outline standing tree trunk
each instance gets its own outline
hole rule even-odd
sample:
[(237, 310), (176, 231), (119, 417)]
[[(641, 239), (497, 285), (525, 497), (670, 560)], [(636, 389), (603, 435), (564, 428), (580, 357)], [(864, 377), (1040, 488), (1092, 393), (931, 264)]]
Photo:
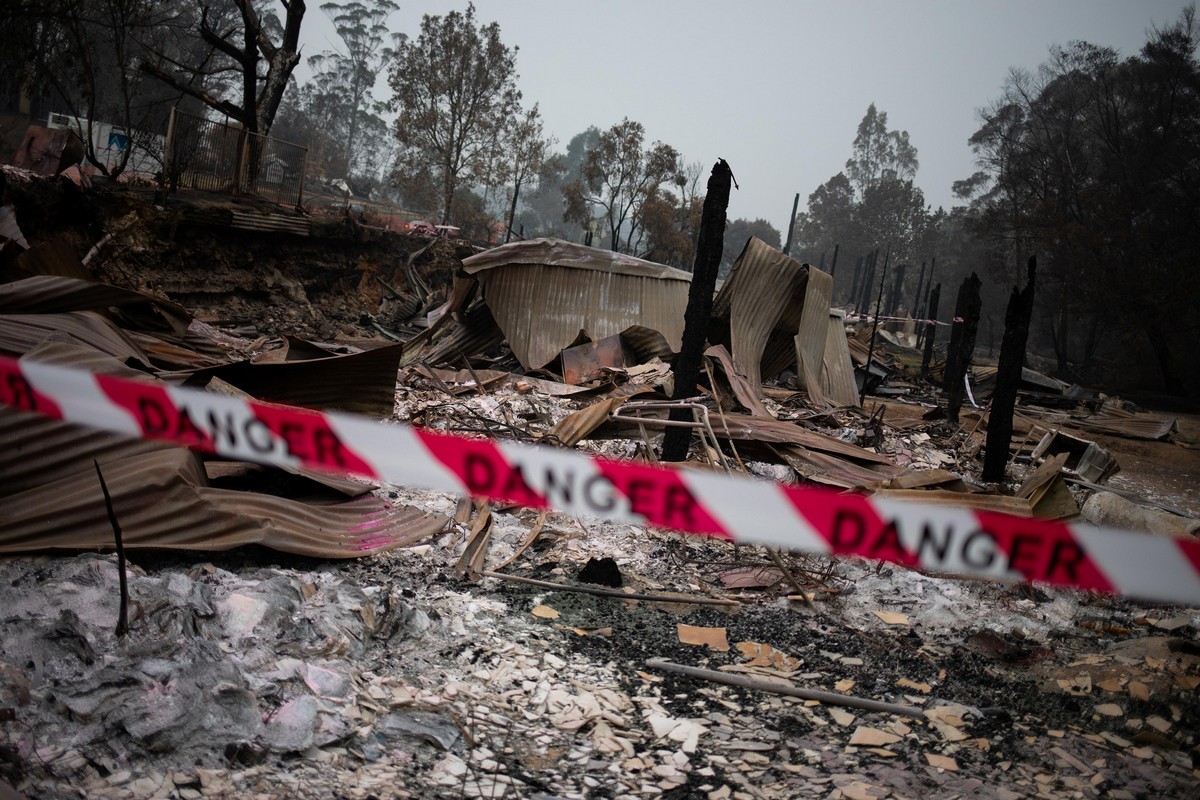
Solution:
[(973, 354), (981, 309), (980, 291), (981, 281), (974, 272), (962, 282), (958, 295), (943, 385), (948, 397), (947, 417), (957, 425), (964, 394), (964, 380)]
[[(713, 296), (723, 250), (723, 240), (733, 174), (727, 163), (721, 158), (714, 166), (708, 181), (697, 243), (680, 353), (675, 361), (675, 384), (673, 399), (681, 400), (692, 396), (698, 379), (712, 311)], [(691, 428), (670, 426), (664, 435), (662, 461), (685, 461), (691, 436)], [(672, 410), (670, 420), (689, 421), (692, 415), (684, 409)]]
[(1023, 291), (1014, 286), (1008, 303), (998, 368), (988, 421), (986, 448), (982, 479), (988, 482), (998, 482), (1004, 479), (1009, 455), (1013, 426), (1013, 416), (1018, 387), (1020, 383), (1033, 307), (1037, 260), (1032, 256), (1028, 263), (1028, 281)]
[(936, 336), (936, 328), (941, 286), (940, 282), (932, 288), (927, 305), (925, 317), (927, 321), (924, 327), (924, 347), (921, 371), (922, 378), (927, 380)]

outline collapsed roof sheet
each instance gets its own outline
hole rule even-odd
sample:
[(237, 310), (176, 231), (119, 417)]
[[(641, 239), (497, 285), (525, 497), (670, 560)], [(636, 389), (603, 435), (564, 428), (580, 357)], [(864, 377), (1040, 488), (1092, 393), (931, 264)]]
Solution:
[(103, 316), (93, 311), (47, 314), (0, 314), (0, 351), (19, 356), (32, 349), (45, 339), (57, 334), (60, 339), (65, 337), (77, 343), (90, 346), (121, 361), (132, 359), (149, 367), (150, 361), (148, 355), (130, 339), (128, 335)]
[[(127, 548), (222, 550), (255, 543), (304, 556), (331, 558), (359, 557), (411, 544), (443, 529), (447, 518), (406, 507), (394, 507), (371, 495), (334, 505), (315, 506), (273, 496), (207, 487), (204, 468), (192, 452), (174, 448), (107, 461), (101, 465)], [(96, 473), (89, 468), (0, 499), (0, 552), (91, 549), (112, 546), (113, 533)]]
[(594, 340), (616, 335), (636, 324), (660, 332), (672, 349), (680, 346), (691, 275), (687, 272), (625, 255), (546, 238), (500, 246), (462, 261), (465, 270), (479, 281), (484, 297), (518, 361), (528, 370), (543, 367), (575, 341), (582, 329)]
[(800, 326), (809, 272), (809, 268), (755, 237), (751, 237), (714, 301), (713, 316), (721, 328), (728, 328), (728, 337), (716, 334), (716, 342), (729, 341), (734, 362), (744, 373), (752, 386), (761, 386), (763, 376), (772, 377), (795, 361), (795, 337)]
[(404, 345), (398, 344), (353, 354), (297, 361), (252, 363), (241, 362), (196, 370), (188, 375), (185, 384), (204, 387), (212, 377), (218, 377), (259, 399), (319, 409), (335, 409), (390, 418), (394, 410), (397, 375)]

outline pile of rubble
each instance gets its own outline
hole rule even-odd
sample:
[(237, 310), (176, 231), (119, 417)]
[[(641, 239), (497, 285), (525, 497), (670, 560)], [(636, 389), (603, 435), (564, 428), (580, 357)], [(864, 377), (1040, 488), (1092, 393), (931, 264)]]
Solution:
[[(29, 797), (710, 797), (1185, 797), (1200, 776), (1200, 610), (1154, 606), (1066, 590), (962, 581), (890, 566), (789, 554), (296, 470), (289, 473), (114, 436), (0, 407), (0, 693), (0, 792)], [(41, 244), (0, 262), (0, 352), (23, 359), (287, 404), (338, 409), (443, 430), (655, 461), (664, 430), (690, 275), (628, 257), (540, 239), (466, 257), (443, 295), (413, 268), (365, 314), (389, 341), (333, 343), (218, 329), (161, 296), (98, 282), (76, 254)], [(1013, 437), (1011, 484), (977, 482), (987, 408), (965, 412), (957, 426), (935, 418), (940, 395), (923, 381), (904, 333), (872, 349), (830, 302), (830, 277), (753, 239), (716, 297), (701, 382), (691, 403), (696, 434), (689, 468), (744, 472), (764, 478), (1053, 519), (1079, 515), (1183, 535), (1195, 531), (1200, 499), (1190, 488), (1151, 500), (1137, 483), (1121, 488), (1119, 437), (1178, 453), (1176, 472), (1200, 474), (1192, 419), (1151, 416), (1065, 386), (1079, 403), (1021, 404)], [(122, 574), (110, 552), (113, 534), (95, 464), (110, 489), (128, 553), (129, 633), (117, 636)], [(859, 405), (864, 376), (880, 373), (894, 391)], [(987, 370), (975, 370), (974, 401), (985, 402)], [(1031, 399), (1051, 394), (1044, 379), (1030, 375)]]

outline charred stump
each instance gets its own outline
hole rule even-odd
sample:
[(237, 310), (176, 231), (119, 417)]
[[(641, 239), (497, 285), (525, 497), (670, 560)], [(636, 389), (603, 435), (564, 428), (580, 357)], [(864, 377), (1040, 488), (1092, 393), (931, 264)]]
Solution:
[[(697, 245), (680, 352), (674, 363), (675, 384), (673, 399), (680, 400), (693, 396), (699, 376), (712, 310), (714, 292), (723, 249), (723, 240), (733, 174), (724, 159), (719, 159), (713, 168), (708, 182)], [(690, 428), (671, 425), (664, 434), (662, 460), (676, 462), (686, 460), (691, 434)], [(671, 411), (670, 419), (676, 421), (691, 421), (691, 414), (682, 408)]]
[(1034, 300), (1037, 257), (1030, 257), (1028, 264), (1028, 280), (1023, 291), (1014, 286), (1008, 302), (995, 386), (991, 400), (982, 480), (997, 483), (1005, 478), (1013, 427), (1013, 414), (1024, 362)]
[(961, 285), (957, 298), (943, 385), (948, 397), (947, 418), (957, 425), (964, 396), (964, 380), (973, 354), (981, 309), (980, 289), (982, 281), (973, 272)]

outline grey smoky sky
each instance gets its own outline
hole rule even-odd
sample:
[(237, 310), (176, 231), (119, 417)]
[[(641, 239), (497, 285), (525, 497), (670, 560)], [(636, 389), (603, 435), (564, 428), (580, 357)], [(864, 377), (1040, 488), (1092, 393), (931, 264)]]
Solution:
[[(518, 46), (518, 83), (527, 104), (538, 102), (549, 133), (559, 139), (559, 148), (590, 125), (604, 129), (626, 117), (644, 123), (648, 140), (660, 140), (677, 148), (688, 162), (727, 159), (741, 188), (731, 198), (729, 217), (764, 218), (784, 231), (795, 192), (801, 194), (801, 210), (809, 193), (844, 167), (858, 123), (871, 102), (888, 114), (889, 127), (908, 131), (919, 155), (918, 184), (933, 207), (953, 205), (951, 183), (976, 171), (967, 139), (978, 127), (977, 110), (996, 97), (1010, 68), (1034, 69), (1047, 58), (1049, 46), (1079, 40), (1115, 47), (1123, 56), (1138, 51), (1151, 27), (1174, 23), (1185, 5), (1179, 0), (912, 0), (906, 2), (810, 0), (590, 0), (476, 0), (477, 20), (499, 22), (504, 43)], [(402, 8), (389, 20), (392, 29), (416, 36), (422, 15), (466, 9), (466, 1), (399, 2)], [(337, 37), (317, 2), (309, 1), (303, 54), (308, 56), (331, 48)], [(390, 94), (381, 80), (376, 93), (381, 100)], [(305, 80), (310, 72), (302, 65), (296, 77)]]

